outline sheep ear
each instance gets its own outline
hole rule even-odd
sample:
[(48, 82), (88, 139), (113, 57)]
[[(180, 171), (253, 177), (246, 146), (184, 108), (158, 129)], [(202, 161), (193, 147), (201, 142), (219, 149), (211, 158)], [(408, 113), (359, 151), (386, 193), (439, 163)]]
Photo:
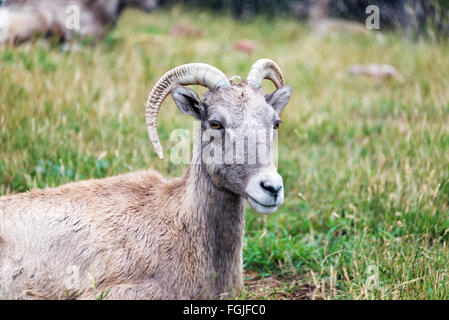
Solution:
[(285, 106), (286, 106), (290, 98), (291, 94), (292, 91), (291, 86), (285, 86), (275, 91), (269, 95), (266, 95), (265, 98), (268, 104), (270, 104), (277, 113), (280, 114)]
[(199, 97), (195, 92), (190, 89), (180, 86), (176, 86), (172, 91), (172, 95), (173, 99), (180, 110), (184, 113), (192, 116), (200, 120), (205, 117), (205, 110), (204, 105), (201, 101)]

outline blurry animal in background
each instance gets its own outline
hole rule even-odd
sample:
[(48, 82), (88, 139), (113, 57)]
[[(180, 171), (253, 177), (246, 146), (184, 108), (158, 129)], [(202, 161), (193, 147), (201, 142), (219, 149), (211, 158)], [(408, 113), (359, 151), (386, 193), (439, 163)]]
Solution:
[(396, 68), (390, 65), (384, 64), (378, 64), (372, 63), (367, 65), (358, 65), (360, 64), (352, 65), (349, 69), (349, 73), (354, 76), (363, 75), (368, 76), (374, 78), (394, 78), (400, 81), (403, 81), (403, 76), (398, 72)]
[(236, 41), (233, 46), (235, 50), (246, 54), (249, 55), (251, 55), (257, 50), (258, 46), (256, 41), (247, 39), (242, 39)]
[(53, 37), (61, 41), (72, 41), (78, 37), (81, 39), (89, 39), (94, 43), (103, 38), (107, 30), (115, 26), (121, 14), (125, 8), (131, 6), (149, 12), (155, 9), (158, 5), (158, 0), (6, 0), (3, 7), (0, 8), (0, 44), (12, 44), (16, 45), (30, 40), (37, 36), (44, 35), (48, 37)]
[(177, 24), (172, 28), (171, 33), (172, 36), (185, 37), (203, 37), (204, 35), (204, 31), (200, 28), (195, 27), (187, 23), (182, 22)]

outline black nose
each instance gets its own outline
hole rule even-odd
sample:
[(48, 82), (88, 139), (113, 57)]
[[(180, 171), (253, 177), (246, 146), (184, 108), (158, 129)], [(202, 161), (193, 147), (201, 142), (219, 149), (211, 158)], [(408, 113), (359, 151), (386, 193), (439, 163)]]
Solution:
[(282, 186), (279, 186), (275, 187), (272, 185), (268, 183), (261, 182), (261, 187), (269, 192), (276, 198), (278, 194), (279, 191), (281, 190)]

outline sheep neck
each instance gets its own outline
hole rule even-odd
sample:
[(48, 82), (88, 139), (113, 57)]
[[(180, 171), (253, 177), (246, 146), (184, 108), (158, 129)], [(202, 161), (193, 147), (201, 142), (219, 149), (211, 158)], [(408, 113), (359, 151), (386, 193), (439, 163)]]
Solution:
[(195, 157), (200, 155), (201, 144), (197, 133), (197, 139), (195, 139), (192, 162), (186, 174), (187, 196), (192, 200), (193, 210), (191, 210), (192, 218), (196, 220), (191, 224), (204, 229), (195, 234), (204, 235), (201, 241), (205, 250), (209, 252), (212, 259), (211, 264), (216, 276), (215, 281), (216, 287), (218, 291), (223, 292), (240, 285), (242, 270), (242, 244), (245, 220), (244, 215), (244, 199), (240, 196), (227, 190), (220, 189), (215, 186), (206, 169), (204, 164)]

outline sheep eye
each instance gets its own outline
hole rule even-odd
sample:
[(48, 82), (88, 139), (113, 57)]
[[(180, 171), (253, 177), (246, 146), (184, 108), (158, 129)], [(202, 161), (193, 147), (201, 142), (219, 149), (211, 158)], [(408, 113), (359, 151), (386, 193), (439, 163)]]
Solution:
[(274, 129), (279, 129), (280, 125), (282, 121), (278, 120), (279, 121), (276, 121), (274, 125)]
[(210, 121), (209, 124), (211, 128), (217, 130), (222, 128), (222, 126), (220, 122), (216, 121)]

